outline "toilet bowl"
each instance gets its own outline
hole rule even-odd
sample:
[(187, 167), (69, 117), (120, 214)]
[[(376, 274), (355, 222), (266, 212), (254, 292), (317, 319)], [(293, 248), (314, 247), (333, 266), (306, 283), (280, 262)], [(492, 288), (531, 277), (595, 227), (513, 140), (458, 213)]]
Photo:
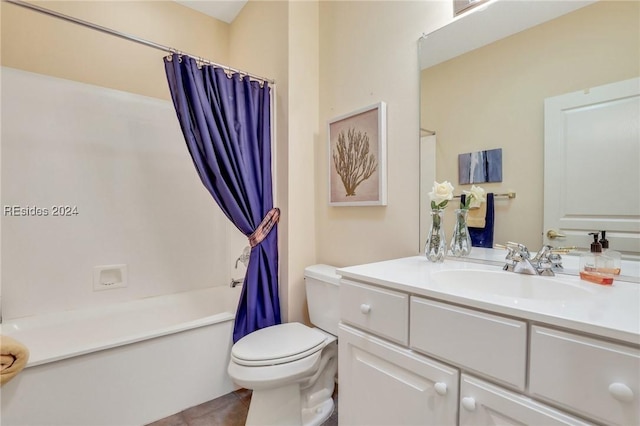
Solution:
[(253, 390), (246, 425), (291, 425), (316, 426), (321, 424), (333, 413), (334, 403), (332, 398), (337, 370), (337, 331), (339, 319), (339, 277), (335, 273), (335, 268), (327, 265), (314, 265), (305, 269), (305, 285), (310, 319), (315, 328), (299, 323), (285, 323), (258, 330), (244, 337), (233, 345), (228, 372), (233, 381), (239, 386)]

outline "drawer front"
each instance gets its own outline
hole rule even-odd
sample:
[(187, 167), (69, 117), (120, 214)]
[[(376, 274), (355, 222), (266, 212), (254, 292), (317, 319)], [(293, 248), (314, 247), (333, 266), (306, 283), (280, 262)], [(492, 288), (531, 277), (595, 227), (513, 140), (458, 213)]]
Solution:
[(525, 322), (514, 320), (412, 296), (410, 308), (410, 348), (443, 359), (521, 390), (525, 388), (527, 344), (527, 328)]
[(460, 393), (460, 426), (503, 425), (543, 425), (547, 426), (558, 425), (576, 425), (585, 426), (590, 424), (582, 420), (520, 395), (467, 375), (463, 374), (461, 378)]
[(531, 395), (552, 401), (567, 408), (606, 424), (633, 425), (640, 424), (640, 350), (538, 326), (533, 326), (531, 335), (530, 390)]
[(408, 295), (400, 292), (346, 280), (342, 279), (340, 287), (340, 315), (343, 322), (351, 324), (403, 345), (408, 345)]

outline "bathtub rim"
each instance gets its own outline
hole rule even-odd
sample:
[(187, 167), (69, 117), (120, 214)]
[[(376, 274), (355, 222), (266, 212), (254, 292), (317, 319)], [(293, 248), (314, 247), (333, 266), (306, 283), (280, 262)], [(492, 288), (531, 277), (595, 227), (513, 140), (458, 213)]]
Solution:
[[(25, 368), (33, 367), (84, 355), (161, 337), (202, 327), (210, 326), (235, 319), (237, 302), (240, 292), (240, 288), (233, 289), (223, 286), (211, 287), (148, 297), (103, 305), (96, 307), (90, 307), (23, 317), (7, 320), (0, 324), (0, 333), (12, 337), (25, 345), (30, 351), (30, 356)], [(75, 345), (70, 344), (61, 349), (43, 352), (29, 348), (29, 340), (21, 340), (20, 336), (21, 332), (36, 329), (45, 326), (62, 326), (66, 323), (84, 319), (100, 317), (109, 313), (116, 313), (125, 310), (130, 310), (138, 305), (152, 304), (153, 305), (165, 303), (176, 297), (199, 296), (205, 293), (217, 291), (224, 292), (226, 299), (222, 302), (225, 310), (195, 319), (174, 324), (161, 326), (148, 331), (124, 334), (120, 337), (106, 339), (102, 341)]]

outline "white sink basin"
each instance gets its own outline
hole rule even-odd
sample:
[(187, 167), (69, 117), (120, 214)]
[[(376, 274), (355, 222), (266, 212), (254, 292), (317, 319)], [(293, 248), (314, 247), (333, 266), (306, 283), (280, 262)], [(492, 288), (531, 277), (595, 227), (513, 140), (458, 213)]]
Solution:
[(498, 296), (521, 299), (542, 300), (576, 300), (589, 297), (592, 293), (587, 289), (554, 277), (547, 277), (521, 274), (504, 271), (474, 270), (445, 270), (432, 272), (431, 279), (444, 290), (460, 293), (471, 293), (475, 294), (482, 293)]

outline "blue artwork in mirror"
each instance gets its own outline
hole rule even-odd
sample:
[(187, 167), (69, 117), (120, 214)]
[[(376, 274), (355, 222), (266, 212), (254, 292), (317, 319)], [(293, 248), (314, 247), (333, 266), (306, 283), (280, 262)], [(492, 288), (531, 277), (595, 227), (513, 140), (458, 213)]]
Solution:
[(463, 154), (459, 154), (458, 159), (458, 166), (459, 184), (473, 184), (489, 182), (502, 182), (502, 148), (487, 150)]

